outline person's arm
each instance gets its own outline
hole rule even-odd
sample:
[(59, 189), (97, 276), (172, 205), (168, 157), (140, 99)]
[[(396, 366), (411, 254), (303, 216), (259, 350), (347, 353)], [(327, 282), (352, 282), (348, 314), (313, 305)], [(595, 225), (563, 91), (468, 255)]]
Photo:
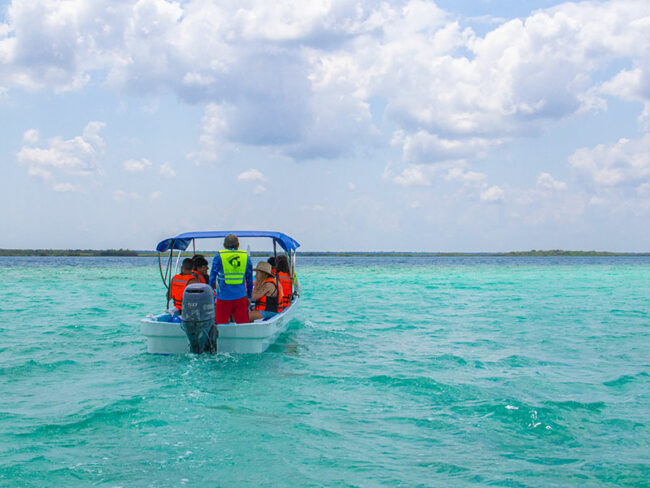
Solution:
[(212, 266), (210, 272), (209, 284), (214, 290), (216, 287), (216, 282), (218, 274), (218, 268), (221, 264), (221, 261), (219, 253), (217, 253), (213, 260)]
[(168, 289), (167, 290), (167, 301), (172, 300), (172, 293), (171, 291), (172, 287), (172, 283), (176, 275), (174, 275), (171, 280), (170, 280)]
[(258, 283), (256, 282), (253, 288), (252, 295), (253, 300), (257, 300), (264, 296), (270, 295), (275, 289), (274, 285), (270, 283), (266, 283), (262, 282)]
[(296, 294), (300, 294), (301, 288), (301, 287), (296, 275), (294, 274), (293, 290)]
[[(245, 272), (245, 276), (247, 295), (248, 298), (251, 299), (253, 291), (254, 286), (253, 281), (253, 269), (252, 264), (250, 258), (247, 261), (246, 271)], [(257, 298), (252, 298), (255, 299)]]

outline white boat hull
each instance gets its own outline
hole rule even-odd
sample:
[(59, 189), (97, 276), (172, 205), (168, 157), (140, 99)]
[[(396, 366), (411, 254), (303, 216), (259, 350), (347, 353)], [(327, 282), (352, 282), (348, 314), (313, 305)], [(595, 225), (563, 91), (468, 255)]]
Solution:
[[(298, 296), (288, 309), (270, 319), (243, 324), (218, 324), (218, 336), (217, 353), (262, 353), (273, 343), (281, 333), (285, 331), (294, 313), (299, 301)], [(147, 352), (155, 354), (184, 354), (189, 352), (189, 341), (180, 323), (164, 321), (165, 317), (169, 318), (169, 314), (163, 314), (156, 317), (148, 317), (141, 320), (141, 333), (147, 338)]]

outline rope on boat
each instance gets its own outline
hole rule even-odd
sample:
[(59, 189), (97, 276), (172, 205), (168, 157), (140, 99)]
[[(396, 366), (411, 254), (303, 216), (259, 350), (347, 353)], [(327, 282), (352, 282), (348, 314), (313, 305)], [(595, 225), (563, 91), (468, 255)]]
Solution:
[(169, 287), (169, 286), (166, 280), (165, 274), (166, 275), (167, 273), (167, 269), (163, 275), (161, 260), (161, 254), (159, 251), (158, 253), (159, 269), (162, 281), (168, 291)]

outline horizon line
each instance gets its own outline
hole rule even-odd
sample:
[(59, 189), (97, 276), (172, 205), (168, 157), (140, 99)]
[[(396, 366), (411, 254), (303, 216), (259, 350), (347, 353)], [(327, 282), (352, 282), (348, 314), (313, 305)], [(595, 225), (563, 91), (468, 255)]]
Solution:
[[(637, 256), (642, 255), (650, 255), (650, 251), (619, 251), (597, 250), (545, 249), (532, 249), (530, 250), (488, 251), (373, 251), (350, 250), (330, 251), (296, 251), (297, 255), (325, 256), (330, 255), (348, 255), (369, 256), (373, 255), (414, 256), (473, 256), (534, 255), (623, 255)], [(61, 255), (68, 253), (90, 253), (97, 256), (103, 253), (110, 255), (139, 256), (158, 255), (156, 250), (148, 250), (121, 248), (96, 249), (92, 248), (0, 248), (0, 256), (11, 256), (46, 255), (50, 253)], [(273, 252), (264, 250), (251, 250), (251, 253), (265, 255)], [(206, 250), (198, 254), (213, 254), (216, 250)], [(183, 251), (182, 254), (192, 254), (192, 252)]]

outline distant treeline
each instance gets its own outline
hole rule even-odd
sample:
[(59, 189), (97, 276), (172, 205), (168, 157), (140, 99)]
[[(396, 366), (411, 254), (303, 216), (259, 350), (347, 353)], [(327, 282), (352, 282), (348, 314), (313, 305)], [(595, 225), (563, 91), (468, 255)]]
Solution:
[(64, 249), (60, 250), (56, 249), (0, 249), (0, 256), (58, 256), (113, 257), (138, 256), (139, 254), (137, 251), (125, 249), (94, 250), (90, 249)]
[(501, 253), (502, 256), (648, 256), (650, 253), (621, 253), (602, 251), (577, 251), (555, 250), (534, 250), (530, 251), (516, 251)]
[(318, 257), (498, 257), (521, 256), (650, 256), (650, 253), (625, 253), (602, 251), (577, 251), (555, 250), (533, 250), (529, 251), (493, 252), (442, 252), (438, 253), (434, 252), (297, 252), (297, 256)]
[[(519, 251), (488, 253), (471, 253), (449, 252), (440, 253), (430, 252), (305, 252), (297, 252), (297, 256), (308, 257), (473, 257), (483, 257), (538, 256), (546, 257), (553, 256), (650, 256), (650, 253), (623, 253), (603, 251), (578, 251), (556, 250), (533, 250), (529, 251)], [(157, 252), (122, 249), (95, 250), (87, 249), (0, 249), (0, 256), (65, 256), (114, 257), (132, 257), (136, 256), (147, 257), (156, 256)], [(273, 254), (269, 252), (252, 251), (251, 256), (256, 257), (265, 257)], [(202, 252), (206, 256), (214, 256), (214, 252)], [(184, 252), (182, 256), (191, 256), (191, 253)]]

